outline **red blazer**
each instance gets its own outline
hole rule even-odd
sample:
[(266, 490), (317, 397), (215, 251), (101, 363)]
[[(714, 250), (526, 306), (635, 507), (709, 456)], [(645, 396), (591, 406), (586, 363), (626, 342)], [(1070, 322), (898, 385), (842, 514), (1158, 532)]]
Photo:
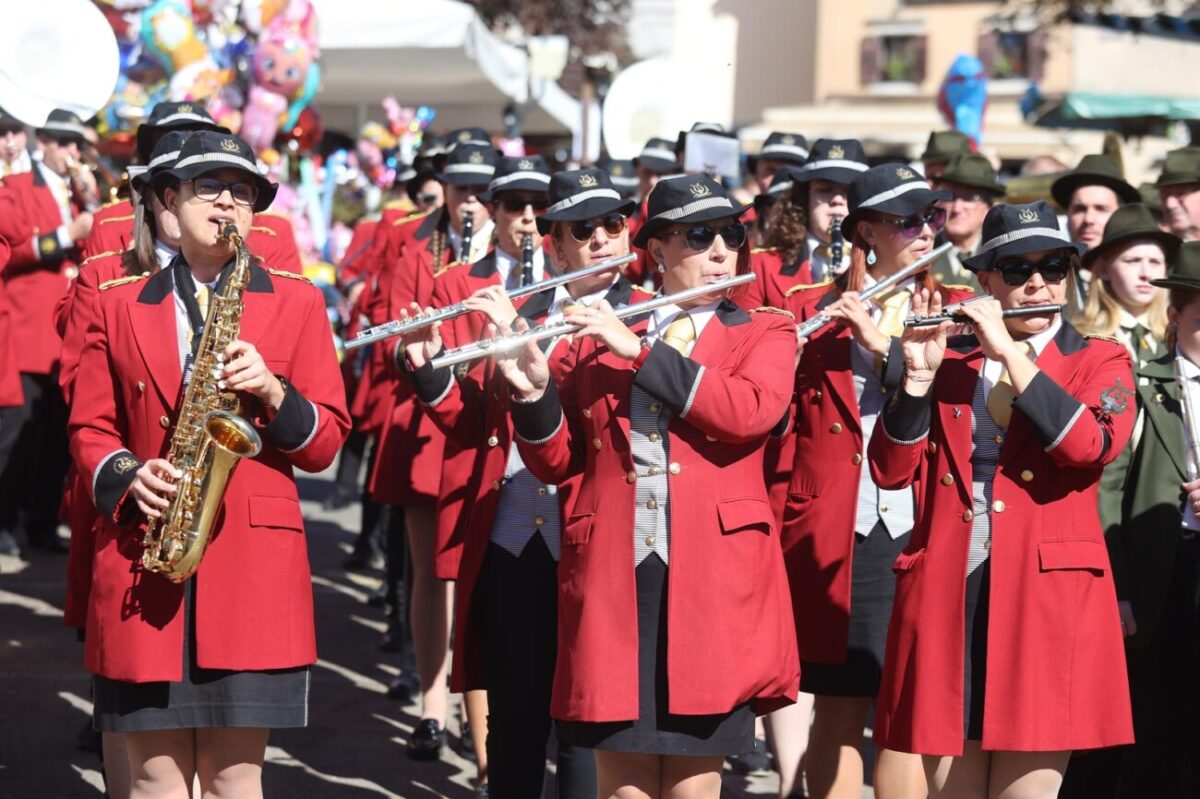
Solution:
[[(845, 662), (851, 597), (853, 548), (860, 470), (863, 465), (863, 435), (851, 364), (853, 340), (849, 327), (833, 324), (814, 336), (805, 348), (797, 374), (794, 428), (784, 448), (791, 456), (787, 469), (782, 535), (794, 609), (799, 650), (804, 660), (819, 663)], [(820, 290), (793, 293), (794, 298), (806, 293), (806, 301), (796, 307), (804, 321), (835, 300), (839, 293), (822, 283)], [(891, 391), (899, 384), (904, 370), (899, 338), (894, 338), (880, 382)], [(971, 293), (938, 286), (946, 304), (968, 298)]]
[[(774, 314), (749, 314), (726, 300), (705, 327), (689, 358), (659, 342), (638, 371), (591, 339), (578, 340), (558, 391), (551, 387), (537, 403), (511, 405), (522, 459), (542, 481), (556, 484), (582, 474), (578, 495), (563, 526), (558, 617), (559, 645), (551, 712), (556, 718), (593, 722), (633, 720), (638, 716), (637, 619), (632, 523), (636, 496), (629, 436), (629, 400), (634, 382), (679, 412), (670, 425), (670, 574), (667, 605), (668, 711), (678, 714), (715, 714), (754, 699), (762, 713), (795, 701), (799, 672), (782, 554), (763, 479), (763, 451), (768, 434), (784, 415), (791, 391), (795, 346), (792, 321)], [(639, 333), (648, 325), (642, 320), (631, 325)]]
[(134, 211), (129, 199), (124, 199), (107, 204), (93, 214), (93, 226), (82, 247), (81, 258), (86, 260), (106, 252), (122, 251), (128, 248), (131, 240), (134, 217)]
[[(8, 301), (4, 281), (0, 279), (0, 407), (5, 407), (22, 405), (24, 401), (19, 369), (17, 364), (13, 337), (11, 311)], [(10, 250), (6, 241), (0, 237), (0, 273), (3, 270), (10, 256)]]
[(739, 303), (748, 308), (767, 306), (787, 309), (786, 294), (797, 286), (813, 283), (807, 258), (792, 264), (783, 264), (783, 253), (777, 248), (755, 248), (751, 253), (751, 269), (757, 275), (757, 280), (747, 286), (745, 292), (739, 299)]
[(54, 310), (75, 271), (73, 248), (64, 251), (57, 239), (56, 231), (65, 224), (52, 192), (46, 185), (40, 169), (35, 165), (33, 171), (7, 177), (0, 188), (0, 236), (10, 245), (11, 253), (2, 275), (11, 311), (12, 337), (19, 371), (36, 374), (49, 374), (57, 365), (60, 343), (54, 324)]
[[(1042, 372), (1015, 401), (1012, 420), (1001, 449), (993, 490), (987, 677), (982, 745), (985, 750), (1058, 751), (1117, 746), (1133, 741), (1123, 644), (1109, 562), (1096, 505), (1101, 470), (1119, 454), (1130, 437), (1136, 414), (1130, 356), (1115, 340), (1084, 339), (1066, 323), (1036, 361)], [(974, 338), (961, 337), (938, 371), (931, 398), (916, 399), (898, 392), (883, 413), (868, 450), (874, 479), (885, 488), (918, 485), (918, 522), (909, 544), (894, 565), (898, 578), (874, 730), (879, 744), (898, 751), (953, 757), (962, 753), (963, 727), (964, 588), (971, 522), (972, 397), (984, 358)]]
[(366, 277), (368, 264), (370, 260), (367, 254), (371, 247), (374, 236), (379, 224), (379, 219), (363, 219), (354, 226), (351, 239), (338, 266), (338, 282), (344, 288)]
[[(349, 421), (322, 295), (304, 279), (254, 266), (244, 305), (240, 338), (256, 345), (270, 369), (291, 384), (282, 407), (270, 423), (252, 399), (245, 399), (247, 415), (260, 429), (265, 449), (257, 458), (241, 463), (229, 482), (215, 534), (196, 576), (197, 661), (204, 668), (264, 669), (300, 666), (315, 661), (311, 579), (293, 468), (319, 472), (332, 462), (348, 431)], [(104, 520), (96, 537), (85, 652), (87, 669), (112, 678), (139, 682), (181, 679), (182, 586), (141, 570), (142, 529), (135, 507), (125, 496), (138, 463), (165, 454), (182, 391), (170, 271), (132, 279), (103, 290), (79, 368), (69, 426), (72, 453)]]

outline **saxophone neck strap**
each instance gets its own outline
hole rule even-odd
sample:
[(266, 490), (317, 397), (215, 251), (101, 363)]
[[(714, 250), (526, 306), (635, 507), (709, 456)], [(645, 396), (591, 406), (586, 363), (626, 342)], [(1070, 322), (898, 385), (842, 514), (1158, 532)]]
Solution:
[[(185, 308), (192, 333), (191, 348), (192, 356), (196, 356), (206, 322), (196, 297), (197, 289), (196, 283), (187, 264), (181, 256), (176, 256), (171, 267), (175, 291), (180, 297)], [(209, 308), (213, 308), (211, 297), (223, 292), (232, 271), (233, 261), (223, 267), (210, 299)]]

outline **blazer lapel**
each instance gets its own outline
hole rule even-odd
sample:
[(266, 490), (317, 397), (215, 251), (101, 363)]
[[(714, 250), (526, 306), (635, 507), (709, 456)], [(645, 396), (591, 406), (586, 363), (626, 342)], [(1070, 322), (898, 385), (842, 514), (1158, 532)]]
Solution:
[(178, 333), (173, 294), (173, 280), (169, 269), (163, 269), (147, 280), (136, 302), (126, 305), (136, 344), (163, 402), (166, 407), (174, 408), (179, 395), (182, 379), (178, 341)]
[[(1174, 371), (1174, 352), (1161, 355), (1138, 369), (1138, 389), (1148, 426), (1152, 428), (1162, 447), (1168, 454), (1182, 481), (1187, 479), (1186, 431), (1183, 423), (1180, 387)], [(1148, 384), (1142, 385), (1143, 379)]]

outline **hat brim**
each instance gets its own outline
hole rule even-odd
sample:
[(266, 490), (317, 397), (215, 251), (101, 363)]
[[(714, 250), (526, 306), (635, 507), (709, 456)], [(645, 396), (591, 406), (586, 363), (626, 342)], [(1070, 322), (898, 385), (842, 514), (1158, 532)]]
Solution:
[(1200, 174), (1177, 174), (1168, 175), (1161, 175), (1155, 184), (1158, 187), (1192, 184), (1200, 184)]
[(992, 195), (993, 199), (1001, 197), (1006, 194), (1006, 187), (998, 183), (989, 183), (982, 180), (976, 181), (967, 178), (947, 177), (944, 175), (938, 179), (939, 184), (952, 184), (975, 190), (984, 192)]
[(857, 223), (871, 212), (904, 218), (918, 212), (939, 201), (952, 199), (952, 194), (945, 190), (922, 189), (905, 192), (881, 204), (867, 207), (861, 207), (850, 212), (841, 223), (842, 234), (848, 242), (852, 239)]
[(202, 175), (227, 169), (234, 169), (248, 174), (257, 187), (258, 193), (253, 209), (257, 213), (267, 210), (275, 199), (278, 189), (277, 184), (273, 183), (257, 172), (252, 172), (242, 167), (220, 162), (201, 162), (184, 167), (161, 171), (150, 179), (156, 195), (162, 200), (165, 188), (173, 183), (179, 183), (197, 178)]
[(865, 172), (843, 167), (829, 167), (808, 171), (798, 170), (793, 173), (795, 183), (806, 183), (818, 180), (822, 180), (847, 186)]
[(655, 237), (658, 232), (673, 225), (680, 224), (693, 224), (727, 218), (738, 218), (751, 207), (731, 200), (732, 208), (713, 207), (700, 210), (693, 214), (677, 219), (665, 219), (659, 218), (648, 220), (639, 230), (633, 241), (634, 246), (645, 248), (651, 238)]
[(558, 212), (548, 212), (536, 218), (536, 225), (539, 232), (543, 235), (547, 235), (555, 222), (568, 222), (583, 221), (600, 217), (613, 213), (618, 213), (626, 217), (630, 216), (637, 207), (636, 199), (616, 199), (600, 197), (587, 200)]
[(1180, 289), (1194, 291), (1200, 291), (1200, 278), (1192, 278), (1184, 276), (1173, 276), (1169, 275), (1166, 277), (1149, 281), (1153, 285), (1161, 288), (1172, 289)]
[(1140, 202), (1141, 196), (1137, 189), (1128, 183), (1120, 179), (1105, 175), (1081, 173), (1069, 173), (1054, 181), (1051, 187), (1051, 195), (1060, 208), (1066, 209), (1074, 192), (1081, 186), (1094, 185), (1104, 186), (1113, 190), (1124, 203)]
[(1099, 244), (1082, 254), (1082, 265), (1088, 268), (1097, 260), (1113, 250), (1131, 242), (1150, 240), (1160, 245), (1164, 250), (1169, 264), (1173, 260), (1182, 242), (1175, 235), (1157, 229), (1151, 230), (1136, 230), (1121, 234)]
[(445, 185), (466, 186), (489, 185), (494, 176), (494, 170), (492, 173), (478, 172), (449, 172), (443, 171), (437, 175), (437, 180)]
[(486, 203), (491, 202), (498, 196), (504, 193), (520, 191), (547, 194), (549, 183), (530, 179), (520, 179), (500, 186), (493, 190), (490, 189), (477, 195), (478, 200)]
[(980, 254), (962, 260), (962, 266), (972, 272), (988, 271), (1002, 258), (1017, 255), (1026, 255), (1038, 252), (1057, 250), (1072, 250), (1077, 254), (1083, 254), (1085, 245), (1063, 241), (1055, 237), (1037, 235), (1017, 240)]
[(635, 167), (641, 167), (653, 173), (660, 174), (667, 174), (679, 171), (678, 160), (668, 160), (649, 156), (647, 157), (636, 157), (632, 159)]
[(148, 162), (158, 136), (172, 130), (205, 131), (212, 131), (222, 133), (230, 133), (229, 129), (215, 123), (200, 122), (180, 120), (176, 122), (160, 125), (153, 125), (149, 123), (143, 123), (136, 130), (136, 148), (142, 159)]

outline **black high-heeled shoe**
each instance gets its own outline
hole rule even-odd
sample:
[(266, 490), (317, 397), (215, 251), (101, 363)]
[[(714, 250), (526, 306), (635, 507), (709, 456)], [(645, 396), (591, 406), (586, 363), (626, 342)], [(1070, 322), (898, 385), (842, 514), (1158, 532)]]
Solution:
[(407, 744), (408, 755), (411, 759), (425, 761), (439, 760), (446, 740), (446, 733), (437, 720), (433, 719), (422, 719), (418, 724)]

